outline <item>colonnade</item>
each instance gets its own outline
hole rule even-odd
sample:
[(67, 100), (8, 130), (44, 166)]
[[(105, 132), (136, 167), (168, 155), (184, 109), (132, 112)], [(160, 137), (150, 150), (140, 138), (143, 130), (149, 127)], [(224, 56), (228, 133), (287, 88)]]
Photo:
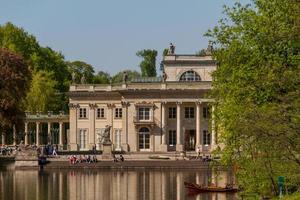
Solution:
[[(183, 128), (181, 112), (182, 107), (182, 103), (183, 102), (180, 101), (176, 102), (176, 151), (183, 151), (184, 149), (184, 137)], [(195, 102), (196, 106), (196, 126), (195, 124), (196, 130), (196, 148), (200, 147), (200, 149), (202, 148), (201, 139), (201, 107), (202, 103), (201, 101), (197, 101)], [(162, 112), (161, 118), (162, 128), (162, 136), (161, 140), (162, 150), (165, 151), (167, 147), (167, 133), (166, 126), (167, 128), (166, 113), (166, 108), (167, 102), (162, 102), (162, 108), (161, 106)], [(216, 145), (215, 127), (214, 116), (214, 106), (212, 106), (211, 134), (211, 149), (213, 149)]]
[[(40, 136), (41, 130), (41, 124), (45, 122), (35, 121), (37, 122), (25, 122), (24, 133), (24, 139), (25, 145), (26, 145), (30, 144), (29, 139), (29, 135), (28, 124), (31, 123), (35, 123), (36, 125), (35, 136), (36, 134), (35, 144), (38, 146), (42, 144)], [(58, 145), (62, 146), (63, 144), (63, 126), (64, 122), (60, 122), (62, 121), (58, 122), (46, 122), (47, 124), (47, 137), (49, 138), (53, 137), (51, 135), (51, 128), (53, 123), (59, 123), (59, 136)]]

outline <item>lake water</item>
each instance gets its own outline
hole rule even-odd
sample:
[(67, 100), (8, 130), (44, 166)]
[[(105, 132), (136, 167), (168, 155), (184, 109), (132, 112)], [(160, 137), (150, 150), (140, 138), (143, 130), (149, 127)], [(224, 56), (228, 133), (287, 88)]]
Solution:
[(237, 198), (234, 194), (210, 193), (205, 193), (194, 196), (189, 196), (187, 191), (184, 186), (185, 181), (206, 185), (213, 181), (216, 185), (222, 186), (233, 181), (233, 177), (229, 172), (205, 170), (151, 170), (147, 169), (133, 170), (113, 170), (91, 169), (81, 169), (75, 170), (71, 169), (65, 170), (48, 170), (44, 171), (34, 170), (14, 170), (0, 169), (0, 200), (34, 200), (36, 199), (45, 200), (63, 199), (72, 200), (149, 200), (234, 200)]

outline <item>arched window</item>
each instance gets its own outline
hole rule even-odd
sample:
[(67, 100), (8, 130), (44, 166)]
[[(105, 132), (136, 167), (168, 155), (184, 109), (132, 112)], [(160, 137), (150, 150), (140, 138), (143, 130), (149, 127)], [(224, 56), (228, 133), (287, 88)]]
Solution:
[(142, 150), (146, 150), (150, 148), (150, 132), (148, 128), (144, 127), (140, 129), (139, 132), (139, 149)]
[(181, 75), (180, 80), (181, 81), (201, 81), (201, 79), (199, 75), (194, 71), (192, 70), (190, 70), (185, 72)]

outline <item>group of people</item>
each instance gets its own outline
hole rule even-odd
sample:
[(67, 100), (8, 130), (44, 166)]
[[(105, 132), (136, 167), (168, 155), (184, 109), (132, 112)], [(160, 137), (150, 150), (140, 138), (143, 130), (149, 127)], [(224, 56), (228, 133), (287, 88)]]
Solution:
[(116, 157), (114, 153), (113, 156), (113, 161), (116, 162), (120, 162), (118, 161), (123, 162), (124, 162), (124, 158), (122, 154), (119, 155), (119, 157)]
[(54, 145), (48, 144), (48, 145), (41, 147), (34, 147), (33, 145), (32, 149), (36, 149), (38, 153), (38, 155), (56, 156), (58, 156), (57, 152), (58, 148), (58, 145)]
[(9, 147), (10, 146), (2, 145), (4, 146), (0, 146), (0, 155), (11, 155), (13, 152), (13, 148)]
[(197, 154), (196, 159), (202, 159), (203, 162), (210, 162), (212, 159), (210, 154), (208, 155), (201, 155), (201, 151), (200, 147), (197, 147), (196, 152)]
[(84, 155), (80, 155), (78, 158), (76, 155), (71, 155), (69, 158), (69, 160), (70, 164), (85, 163), (96, 163), (98, 161), (96, 155), (86, 155), (88, 156)]

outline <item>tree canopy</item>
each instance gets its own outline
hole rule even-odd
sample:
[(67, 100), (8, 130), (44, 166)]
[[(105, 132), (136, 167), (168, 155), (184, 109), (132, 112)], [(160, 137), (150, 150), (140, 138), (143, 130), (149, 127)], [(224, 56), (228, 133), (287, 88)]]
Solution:
[(9, 50), (0, 48), (0, 109), (0, 129), (5, 130), (11, 128), (13, 124), (21, 124), (17, 122), (22, 121), (23, 114), (22, 109), (20, 105), (26, 94), (28, 88), (31, 75), (28, 66), (24, 60), (21, 56), (10, 51)]
[(57, 81), (55, 81), (53, 73), (48, 72), (44, 71), (38, 71), (33, 74), (31, 85), (31, 86), (26, 98), (26, 111), (33, 112), (37, 112), (37, 111), (45, 113), (48, 111), (52, 110), (58, 110), (60, 105), (56, 97), (58, 95), (58, 91), (55, 89), (57, 84)]
[(96, 84), (109, 84), (110, 82), (110, 78), (111, 80), (110, 74), (107, 73), (102, 71), (100, 71), (95, 75), (94, 75), (93, 79), (93, 83)]
[(220, 142), (225, 145), (221, 151), (224, 163), (234, 165), (237, 169), (238, 183), (245, 188), (244, 193), (250, 193), (262, 196), (272, 196), (278, 194), (277, 176), (286, 176), (287, 188), (289, 192), (299, 191), (300, 178), (300, 94), (300, 5), (298, 0), (253, 0), (253, 5), (243, 6), (237, 2), (233, 8), (225, 7), (226, 17), (220, 21), (218, 26), (206, 33), (211, 39), (216, 48), (214, 56), (218, 63), (218, 68), (213, 74), (213, 90), (212, 95), (216, 100), (216, 120)]
[[(67, 104), (64, 92), (68, 91), (70, 76), (66, 63), (62, 54), (55, 51), (48, 47), (41, 47), (34, 36), (29, 34), (23, 29), (16, 26), (11, 23), (7, 23), (0, 27), (0, 47), (8, 49), (23, 56), (26, 62), (29, 66), (32, 71), (44, 71), (48, 72), (53, 73), (53, 79), (58, 82), (55, 85), (55, 89), (59, 91), (59, 95), (55, 95), (56, 100), (62, 107), (56, 109), (60, 110), (66, 107), (65, 105)], [(31, 98), (36, 98), (35, 96)]]
[(139, 51), (135, 54), (138, 56), (143, 58), (143, 62), (142, 60), (140, 64), (141, 73), (143, 77), (153, 77), (157, 75), (156, 72), (156, 60), (157, 52), (158, 51), (149, 49), (145, 49), (140, 51)]

